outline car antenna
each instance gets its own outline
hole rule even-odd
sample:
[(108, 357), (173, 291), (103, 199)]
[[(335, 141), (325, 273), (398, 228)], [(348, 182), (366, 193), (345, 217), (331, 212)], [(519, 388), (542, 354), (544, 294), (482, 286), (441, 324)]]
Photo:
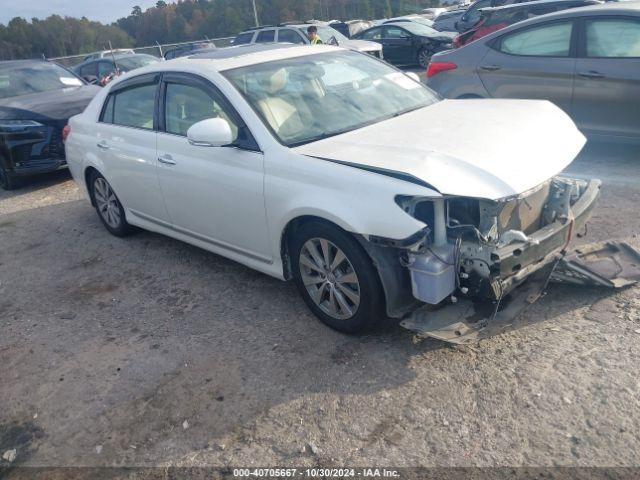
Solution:
[(112, 47), (111, 41), (109, 39), (109, 46), (111, 54), (115, 69), (116, 72), (119, 72), (119, 69), (116, 60), (113, 48)]

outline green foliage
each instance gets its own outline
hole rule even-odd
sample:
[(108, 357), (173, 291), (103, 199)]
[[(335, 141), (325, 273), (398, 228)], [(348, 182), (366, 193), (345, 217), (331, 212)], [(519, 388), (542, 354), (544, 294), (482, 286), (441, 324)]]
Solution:
[(110, 40), (114, 48), (129, 47), (133, 46), (133, 39), (117, 26), (106, 25), (83, 18), (77, 19), (53, 15), (43, 20), (33, 19), (31, 23), (19, 17), (12, 19), (7, 26), (0, 25), (0, 60), (13, 59), (62, 56), (82, 53), (88, 53), (98, 50), (107, 48)]
[[(7, 26), (0, 25), (0, 59), (65, 56), (86, 53), (107, 48), (110, 40), (114, 48), (152, 45), (156, 43), (168, 43), (202, 39), (206, 36), (210, 38), (234, 36), (241, 30), (254, 25), (252, 0), (180, 0), (176, 3), (159, 0), (155, 6), (144, 11), (138, 6), (133, 6), (130, 16), (121, 18), (111, 25), (106, 25), (83, 18), (77, 19), (53, 15), (43, 20), (32, 19), (31, 23), (17, 17), (10, 21)], [(276, 24), (282, 22), (293, 21), (342, 19), (340, 20), (382, 18), (417, 12), (423, 8), (437, 5), (439, 0), (255, 0), (261, 24)]]

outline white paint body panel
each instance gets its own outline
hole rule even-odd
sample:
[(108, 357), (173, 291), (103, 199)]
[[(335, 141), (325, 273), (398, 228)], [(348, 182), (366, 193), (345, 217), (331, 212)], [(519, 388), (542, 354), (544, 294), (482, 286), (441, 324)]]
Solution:
[[(584, 141), (566, 115), (545, 102), (489, 101), (446, 101), (395, 119), (294, 149), (281, 145), (232, 85), (220, 74), (221, 70), (272, 60), (337, 50), (330, 46), (302, 46), (221, 60), (184, 59), (162, 62), (137, 70), (135, 75), (158, 71), (175, 71), (200, 75), (215, 84), (246, 122), (262, 152), (252, 152), (229, 147), (196, 147), (188, 144), (187, 138), (98, 123), (99, 113), (110, 89), (124, 79), (114, 81), (98, 94), (83, 113), (70, 119), (71, 132), (66, 144), (68, 165), (75, 180), (86, 193), (85, 172), (93, 167), (105, 177), (123, 203), (128, 223), (182, 240), (221, 255), (278, 278), (284, 278), (281, 250), (283, 233), (290, 220), (307, 215), (323, 218), (352, 233), (404, 240), (426, 226), (403, 211), (395, 202), (396, 195), (442, 197), (438, 191), (424, 186), (334, 162), (313, 158), (319, 156), (408, 173), (424, 180), (446, 194), (494, 198), (522, 192), (562, 170), (576, 155)], [(157, 157), (170, 153), (176, 165), (160, 164)], [(104, 151), (96, 146), (103, 139), (113, 148)]]
[(445, 100), (434, 105), (354, 131), (295, 148), (298, 153), (406, 173), (426, 182), (443, 194), (495, 199), (511, 196), (529, 190), (557, 174), (573, 161), (587, 141), (569, 117), (557, 107), (545, 101), (509, 100)]

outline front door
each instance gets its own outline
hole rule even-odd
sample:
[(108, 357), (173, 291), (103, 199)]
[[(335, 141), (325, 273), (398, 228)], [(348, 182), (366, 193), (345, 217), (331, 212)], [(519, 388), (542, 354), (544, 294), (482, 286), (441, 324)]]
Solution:
[[(158, 156), (158, 177), (172, 225), (178, 232), (226, 251), (267, 262), (271, 260), (264, 203), (263, 180), (263, 155), (258, 149), (239, 116), (217, 89), (206, 80), (193, 75), (168, 73), (164, 75), (161, 92), (160, 123), (157, 146)], [(212, 147), (192, 145), (187, 138), (187, 130), (194, 124), (204, 119), (221, 117), (230, 123), (237, 144), (223, 147)]]
[(576, 122), (586, 133), (610, 136), (631, 137), (640, 138), (640, 115), (638, 111), (638, 100), (640, 96), (640, 17), (606, 17), (587, 19), (584, 24), (584, 42), (580, 56), (577, 60), (573, 102), (573, 114)]
[(393, 26), (386, 26), (383, 30), (383, 35), (382, 42), (384, 59), (394, 64), (403, 65), (412, 64), (416, 63), (417, 56), (417, 52), (414, 51), (412, 35), (407, 31), (399, 27)]
[(534, 26), (510, 32), (498, 40), (478, 64), (477, 71), (485, 87), (493, 98), (539, 99), (551, 101), (568, 113), (571, 112), (574, 72), (576, 61), (573, 54), (574, 36), (574, 21), (559, 21)]

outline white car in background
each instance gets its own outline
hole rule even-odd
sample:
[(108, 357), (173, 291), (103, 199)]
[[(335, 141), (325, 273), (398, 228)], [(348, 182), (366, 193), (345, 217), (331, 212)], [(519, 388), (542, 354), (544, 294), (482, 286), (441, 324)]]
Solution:
[[(332, 46), (265, 45), (228, 49), (151, 65), (114, 82), (99, 93), (83, 113), (72, 118), (66, 132), (67, 160), (74, 178), (88, 196), (107, 230), (120, 237), (136, 226), (177, 238), (281, 279), (294, 279), (307, 305), (325, 324), (344, 332), (359, 332), (384, 317), (405, 318), (404, 325), (415, 329), (424, 305), (444, 305), (462, 299), (498, 301), (555, 262), (574, 234), (584, 226), (599, 194), (599, 183), (555, 177), (578, 153), (586, 141), (566, 114), (548, 102), (504, 100), (441, 100), (419, 81), (370, 56)], [(442, 326), (421, 326), (422, 332), (443, 338)]]

